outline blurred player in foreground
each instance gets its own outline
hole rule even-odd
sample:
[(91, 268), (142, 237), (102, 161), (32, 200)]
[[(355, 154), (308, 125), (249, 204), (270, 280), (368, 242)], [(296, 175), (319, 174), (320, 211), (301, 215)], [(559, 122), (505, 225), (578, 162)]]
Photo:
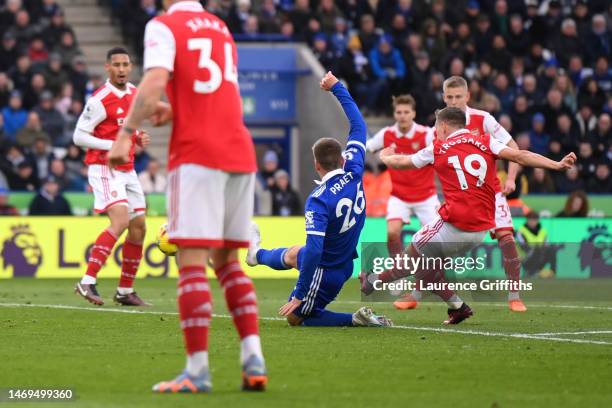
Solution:
[(295, 268), (300, 271), (298, 281), (286, 304), (280, 308), (279, 314), (286, 317), (291, 326), (392, 326), (391, 322), (383, 316), (375, 316), (370, 308), (363, 307), (354, 313), (340, 313), (327, 310), (326, 306), (335, 299), (346, 281), (351, 277), (353, 270), (353, 259), (357, 258), (356, 247), (366, 218), (365, 207), (366, 203), (362, 183), (365, 153), (366, 125), (358, 108), (347, 90), (332, 73), (328, 72), (319, 85), (323, 90), (332, 92), (341, 104), (350, 124), (350, 132), (343, 158), (342, 145), (334, 138), (321, 138), (313, 145), (314, 165), (321, 180), (309, 196), (305, 206), (306, 232), (307, 236), (306, 245), (287, 248), (260, 249), (260, 236), (257, 226), (253, 223), (253, 234), (247, 257), (247, 263), (252, 266), (260, 264), (279, 270)]
[[(169, 149), (169, 187), (167, 193), (170, 241), (179, 246), (178, 261), (179, 265), (178, 298), (180, 322), (188, 355), (186, 369), (173, 380), (161, 382), (153, 386), (153, 391), (165, 393), (186, 392), (209, 392), (212, 388), (208, 359), (208, 332), (212, 314), (211, 294), (206, 274), (206, 265), (211, 260), (239, 335), (243, 390), (265, 390), (267, 377), (259, 334), (257, 300), (252, 282), (243, 272), (238, 259), (238, 247), (248, 247), (253, 206), (256, 163), (252, 138), (243, 123), (241, 101), (237, 85), (237, 50), (231, 34), (223, 21), (204, 10), (200, 3), (195, 1), (166, 1), (167, 13), (150, 21), (145, 30), (144, 76), (129, 114), (110, 153), (111, 164), (117, 165), (128, 160), (129, 134), (147, 118), (153, 115), (154, 123), (161, 124), (172, 118), (173, 126)], [(171, 107), (158, 104), (165, 88)]]
[(136, 92), (136, 87), (128, 81), (133, 66), (126, 50), (122, 48), (114, 48), (108, 51), (105, 69), (108, 75), (108, 81), (93, 93), (86, 105), (76, 125), (73, 138), (75, 144), (88, 149), (85, 160), (88, 165), (88, 179), (94, 195), (94, 208), (96, 213), (107, 213), (111, 224), (97, 238), (90, 252), (86, 273), (76, 285), (75, 292), (93, 304), (100, 305), (105, 304), (96, 287), (97, 274), (111, 253), (118, 239), (124, 231), (128, 230), (122, 249), (121, 277), (114, 298), (116, 303), (128, 306), (145, 306), (149, 305), (140, 298), (132, 288), (142, 256), (146, 229), (145, 224), (146, 201), (145, 196), (134, 168), (134, 143), (145, 146), (149, 143), (149, 136), (146, 132), (133, 130), (129, 136), (129, 156), (128, 161), (112, 170), (107, 163), (107, 155), (124, 121)]
[[(406, 249), (410, 257), (443, 258), (453, 258), (464, 254), (482, 241), (487, 233), (495, 226), (495, 209), (496, 191), (494, 185), (497, 179), (495, 163), (498, 158), (511, 161), (527, 167), (538, 167), (560, 171), (570, 168), (576, 160), (575, 154), (571, 153), (558, 162), (528, 151), (509, 148), (487, 133), (476, 135), (466, 128), (466, 115), (460, 108), (447, 107), (438, 112), (435, 124), (437, 139), (434, 144), (412, 155), (397, 155), (393, 148), (386, 148), (380, 154), (381, 159), (387, 166), (398, 169), (412, 169), (433, 165), (442, 185), (445, 201), (439, 211), (439, 217), (419, 230), (413, 237), (411, 245)], [(444, 269), (422, 268), (415, 271), (400, 270), (396, 268), (379, 274), (361, 275), (362, 291), (367, 294), (373, 292), (375, 281), (391, 282), (412, 273), (425, 284), (439, 284), (440, 288), (433, 291), (449, 305), (447, 324), (458, 324), (473, 314), (471, 308), (445, 285)]]
[[(400, 171), (390, 168), (392, 190), (387, 207), (387, 244), (390, 257), (402, 251), (404, 247), (401, 236), (402, 230), (405, 224), (410, 224), (411, 213), (416, 214), (422, 226), (430, 223), (437, 215), (437, 211), (440, 205), (436, 192), (433, 168), (428, 166), (423, 168), (407, 171)], [(414, 122), (414, 118), (416, 114), (416, 103), (413, 97), (409, 95), (401, 95), (393, 98), (394, 116), (396, 123), (392, 126), (383, 128), (366, 143), (367, 150), (371, 152), (377, 152), (386, 147), (394, 146), (397, 154), (413, 154), (433, 143), (434, 135), (433, 129)], [(401, 299), (393, 303), (395, 307), (401, 309), (411, 309), (417, 307), (418, 301), (409, 299)]]

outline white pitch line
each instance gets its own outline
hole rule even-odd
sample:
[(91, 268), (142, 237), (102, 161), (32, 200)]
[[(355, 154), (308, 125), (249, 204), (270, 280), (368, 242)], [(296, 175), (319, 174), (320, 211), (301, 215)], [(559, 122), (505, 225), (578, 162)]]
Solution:
[(530, 335), (537, 336), (548, 336), (569, 335), (574, 335), (595, 334), (612, 334), (612, 330), (594, 330), (593, 331), (589, 331), (567, 332), (554, 332), (538, 333), (534, 333)]
[[(500, 337), (530, 339), (554, 341), (560, 342), (589, 344), (606, 345), (612, 345), (612, 342), (577, 339), (569, 339), (557, 337), (549, 337), (542, 334), (516, 333), (485, 332), (479, 331), (444, 328), (424, 327), (399, 325), (400, 326), (393, 326), (394, 329), (401, 329), (419, 331), (425, 331), (445, 333), (450, 333), (491, 337)], [(0, 303), (0, 307), (20, 307), (43, 308), (70, 310), (89, 311), (113, 313), (140, 314), (169, 315), (177, 316), (178, 312), (164, 312), (133, 310), (129, 310), (105, 308), (84, 307), (65, 305), (41, 304)], [(260, 315), (259, 319), (269, 321), (285, 321), (285, 319), (280, 317), (261, 317)], [(221, 314), (213, 314), (213, 317), (222, 318), (230, 318), (233, 316)], [(551, 333), (551, 335), (560, 335), (563, 333)]]

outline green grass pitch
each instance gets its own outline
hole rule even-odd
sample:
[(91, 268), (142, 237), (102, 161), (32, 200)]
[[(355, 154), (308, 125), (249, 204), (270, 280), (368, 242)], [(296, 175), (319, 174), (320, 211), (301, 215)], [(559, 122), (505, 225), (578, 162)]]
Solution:
[[(213, 281), (215, 317), (212, 324), (210, 344), (213, 393), (209, 395), (155, 395), (150, 390), (152, 383), (172, 378), (181, 370), (185, 362), (175, 303), (176, 281), (161, 279), (137, 281), (138, 294), (155, 304), (152, 308), (138, 310), (115, 307), (110, 303), (117, 280), (100, 280), (99, 291), (109, 303), (101, 308), (91, 306), (72, 293), (73, 280), (0, 280), (0, 387), (73, 388), (77, 396), (76, 401), (50, 404), (65, 407), (293, 407), (596, 407), (612, 406), (612, 302), (528, 303), (529, 311), (524, 314), (511, 314), (505, 304), (471, 303), (476, 315), (457, 327), (444, 327), (439, 323), (446, 317), (443, 303), (423, 303), (414, 311), (396, 312), (390, 304), (379, 303), (372, 305), (378, 313), (387, 314), (399, 327), (391, 329), (359, 328), (291, 328), (275, 315), (295, 282), (287, 280), (256, 280), (261, 317), (261, 334), (270, 377), (268, 391), (257, 394), (239, 392), (238, 338), (227, 313), (221, 291)], [(331, 309), (352, 312), (360, 306), (357, 281), (351, 280)], [(596, 283), (598, 289), (612, 290), (608, 280)], [(39, 403), (0, 404), (40, 407)]]

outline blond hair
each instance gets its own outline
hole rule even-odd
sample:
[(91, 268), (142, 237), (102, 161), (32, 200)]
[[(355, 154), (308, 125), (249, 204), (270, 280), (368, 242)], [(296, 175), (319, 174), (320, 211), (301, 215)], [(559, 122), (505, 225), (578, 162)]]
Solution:
[(463, 88), (467, 91), (468, 90), (468, 86), (467, 82), (463, 77), (457, 76), (452, 76), (448, 78), (443, 82), (443, 91), (444, 91), (449, 88)]

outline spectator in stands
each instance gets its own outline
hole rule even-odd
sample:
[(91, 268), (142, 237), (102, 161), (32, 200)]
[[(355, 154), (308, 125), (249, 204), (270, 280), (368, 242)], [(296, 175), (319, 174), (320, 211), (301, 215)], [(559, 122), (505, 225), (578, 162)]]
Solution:
[(593, 144), (595, 148), (595, 153), (596, 157), (601, 158), (605, 157), (606, 153), (609, 149), (612, 142), (612, 128), (611, 117), (609, 113), (603, 113), (599, 116), (596, 129), (589, 134), (589, 139)]
[(469, 65), (475, 58), (476, 48), (469, 24), (465, 22), (460, 22), (456, 28), (454, 34), (448, 47), (448, 53), (460, 59)]
[[(389, 100), (390, 96), (399, 92), (403, 80), (406, 74), (406, 68), (399, 52), (392, 44), (392, 39), (388, 36), (383, 36), (379, 41), (377, 47), (370, 52), (370, 61), (374, 78), (381, 90), (380, 94), (378, 97), (378, 103)], [(377, 105), (377, 110), (381, 112), (385, 110), (385, 105)]]
[(39, 17), (43, 20), (47, 25), (54, 15), (61, 11), (61, 7), (56, 3), (56, 0), (42, 0), (41, 13)]
[(68, 111), (63, 115), (66, 125), (66, 131), (64, 137), (65, 140), (71, 140), (73, 131), (75, 127), (79, 117), (83, 109), (83, 102), (79, 99), (73, 99), (70, 104)]
[(580, 137), (584, 137), (595, 129), (597, 125), (597, 117), (593, 113), (592, 109), (589, 105), (585, 104), (580, 107), (578, 113), (574, 116), (578, 126)]
[(605, 17), (601, 14), (597, 14), (592, 17), (591, 30), (586, 39), (585, 43), (586, 51), (586, 55), (589, 61), (594, 62), (598, 56), (608, 56), (612, 55), (612, 33), (608, 30)]
[(161, 173), (161, 166), (159, 162), (155, 159), (151, 159), (148, 164), (147, 169), (139, 174), (138, 177), (143, 190), (145, 194), (154, 193), (162, 193), (166, 191), (166, 180), (165, 176)]
[(543, 155), (547, 155), (548, 151), (548, 147), (550, 140), (550, 136), (545, 130), (545, 126), (546, 120), (543, 114), (538, 112), (539, 113), (534, 114), (532, 120), (532, 127), (529, 133), (531, 144), (531, 149), (532, 151)]
[(60, 43), (55, 46), (53, 52), (57, 53), (61, 56), (62, 62), (63, 67), (70, 67), (74, 59), (77, 55), (81, 55), (81, 52), (76, 42), (73, 32), (69, 31), (65, 31), (61, 34)]
[(273, 187), (275, 183), (274, 178), (274, 174), (279, 168), (279, 162), (278, 155), (274, 150), (269, 150), (264, 153), (263, 159), (263, 165), (258, 174), (257, 178), (262, 186), (267, 190)]
[(84, 156), (84, 152), (77, 146), (71, 143), (68, 147), (67, 153), (63, 160), (66, 171), (66, 175), (69, 185), (69, 189), (73, 191), (85, 191), (87, 184), (87, 168), (83, 162)]
[(272, 214), (283, 216), (300, 215), (302, 212), (301, 201), (297, 192), (290, 186), (289, 175), (285, 170), (281, 169), (274, 172), (274, 184), (271, 189), (272, 199)]
[(339, 17), (336, 19), (334, 31), (330, 37), (330, 44), (336, 58), (340, 58), (346, 52), (348, 44), (349, 39), (348, 30), (347, 24), (345, 18)]
[(67, 124), (68, 116), (68, 112), (71, 108), (74, 96), (74, 92), (72, 84), (69, 82), (67, 82), (63, 85), (61, 93), (57, 96), (54, 107), (58, 111), (62, 114), (65, 123)]
[(365, 14), (361, 17), (360, 22), (359, 39), (362, 46), (363, 51), (367, 56), (375, 48), (379, 41), (380, 34), (376, 29), (374, 17), (370, 14)]
[(330, 49), (328, 41), (327, 35), (323, 33), (319, 33), (313, 37), (313, 52), (315, 56), (326, 71), (335, 71), (336, 65), (337, 60), (332, 49)]
[(531, 115), (528, 109), (528, 105), (527, 98), (523, 95), (518, 95), (515, 99), (510, 115), (515, 133), (521, 133), (529, 130), (531, 126)]
[(52, 153), (52, 149), (47, 139), (43, 137), (36, 139), (31, 150), (31, 162), (35, 164), (34, 173), (40, 182), (44, 180), (48, 177), (51, 163), (55, 158), (54, 154)]
[(515, 96), (514, 90), (510, 86), (510, 82), (507, 75), (503, 72), (500, 72), (495, 78), (492, 89), (492, 93), (498, 98), (501, 107), (501, 111), (510, 112), (513, 100), (514, 100)]
[(530, 177), (528, 178), (529, 194), (550, 194), (555, 193), (555, 186), (552, 178), (546, 169), (534, 168)]
[(607, 56), (601, 56), (597, 58), (593, 75), (593, 78), (597, 83), (599, 89), (606, 93), (610, 93), (612, 90), (612, 71), (609, 67), (609, 62)]
[(567, 152), (575, 150), (577, 142), (579, 138), (579, 134), (569, 115), (567, 114), (561, 114), (557, 119), (557, 132), (552, 135), (550, 140), (555, 140), (559, 142), (561, 146), (562, 151)]
[(19, 91), (15, 90), (10, 94), (9, 105), (2, 109), (2, 113), (4, 125), (4, 132), (8, 140), (14, 142), (18, 131), (25, 126), (27, 119), (27, 111), (22, 108), (22, 97)]
[(243, 38), (249, 38), (252, 40), (256, 40), (260, 34), (259, 29), (259, 24), (258, 17), (254, 15), (249, 15), (246, 20), (244, 24), (243, 31)]
[(334, 0), (321, 0), (319, 6), (317, 10), (317, 14), (320, 22), (322, 31), (328, 34), (332, 33), (334, 29), (336, 19), (339, 17), (344, 17), (343, 13), (340, 10), (336, 5)]
[(4, 151), (6, 144), (10, 143), (6, 138), (4, 132), (4, 120), (2, 115), (0, 112), (0, 151)]
[(45, 76), (46, 86), (52, 93), (55, 96), (59, 95), (61, 91), (63, 86), (69, 81), (69, 77), (66, 71), (62, 67), (62, 60), (60, 54), (56, 53), (51, 53), (49, 56), (48, 62), (43, 72), (44, 78)]
[(129, 35), (132, 39), (132, 45), (136, 52), (134, 53), (138, 56), (142, 55), (143, 51), (144, 31), (145, 26), (149, 20), (157, 16), (158, 12), (155, 0), (139, 0), (139, 6), (134, 8), (130, 17), (130, 23), (125, 28), (129, 30)]
[(4, 34), (5, 30), (6, 30), (13, 25), (15, 21), (15, 17), (17, 13), (21, 8), (22, 4), (21, 0), (7, 0), (3, 3), (3, 7), (0, 10), (0, 34)]
[(60, 192), (60, 186), (54, 176), (49, 176), (46, 180), (39, 192), (32, 200), (29, 206), (29, 215), (42, 215), (46, 216), (57, 215), (72, 215), (70, 205)]
[(544, 116), (546, 123), (545, 131), (549, 134), (553, 134), (557, 132), (557, 117), (563, 114), (571, 115), (570, 109), (563, 104), (563, 96), (559, 90), (553, 88), (548, 91), (545, 105), (541, 109), (541, 111)]
[(594, 114), (598, 114), (602, 109), (606, 102), (606, 97), (604, 92), (600, 89), (598, 84), (596, 80), (592, 77), (587, 77), (584, 81), (579, 91), (578, 96), (578, 105), (581, 107), (588, 106)]
[(433, 66), (438, 67), (440, 66), (446, 51), (446, 41), (445, 37), (436, 21), (432, 19), (426, 19), (423, 25), (422, 34), (424, 51), (426, 51), (430, 57)]
[(564, 72), (559, 72), (556, 77), (553, 84), (554, 88), (561, 92), (563, 104), (569, 108), (573, 112), (575, 112), (577, 108), (577, 101), (576, 92), (571, 80), (568, 75)]
[(506, 42), (503, 36), (499, 35), (495, 35), (493, 39), (491, 50), (487, 53), (485, 57), (494, 70), (501, 72), (508, 72), (511, 65), (512, 58), (512, 54), (506, 49)]
[(17, 60), (18, 54), (17, 43), (15, 38), (13, 34), (9, 32), (3, 33), (2, 43), (0, 47), (0, 72), (5, 72), (14, 66)]
[(582, 40), (579, 38), (577, 28), (575, 21), (570, 18), (566, 18), (561, 25), (561, 31), (560, 35), (556, 36), (551, 39), (551, 47), (555, 54), (561, 66), (567, 66), (572, 55), (581, 53), (582, 49)]
[(474, 38), (476, 47), (476, 51), (477, 55), (482, 56), (487, 55), (490, 51), (493, 40), (494, 33), (492, 29), (489, 17), (485, 14), (479, 14), (476, 20), (476, 29), (474, 34)]
[(274, 0), (262, 0), (259, 10), (257, 14), (259, 25), (259, 32), (266, 34), (278, 33), (280, 31), (281, 17), (277, 11), (276, 6)]
[(67, 142), (64, 137), (64, 130), (65, 124), (64, 119), (60, 112), (54, 107), (53, 95), (48, 91), (46, 91), (41, 94), (39, 105), (33, 110), (39, 114), (43, 130), (51, 137), (53, 146), (66, 146)]
[(610, 168), (609, 163), (605, 162), (601, 162), (597, 164), (595, 172), (593, 177), (587, 180), (586, 186), (589, 193), (608, 194), (612, 194), (612, 177), (610, 177)]
[(49, 171), (49, 175), (54, 177), (59, 186), (61, 191), (68, 191), (72, 190), (69, 180), (66, 173), (66, 169), (63, 161), (59, 159), (54, 158), (50, 164)]
[(580, 178), (578, 169), (575, 165), (563, 174), (559, 174), (555, 179), (556, 188), (557, 192), (562, 193), (570, 193), (576, 190), (580, 190), (584, 189), (584, 181)]
[(44, 76), (40, 73), (34, 73), (31, 78), (30, 85), (26, 90), (23, 96), (23, 105), (26, 110), (30, 110), (39, 104), (41, 95), (46, 90), (46, 84)]
[(588, 141), (583, 141), (579, 143), (577, 155), (578, 159), (577, 162), (577, 166), (579, 170), (581, 176), (585, 182), (594, 177), (596, 169), (597, 164), (597, 160), (594, 158), (592, 145)]
[(584, 191), (580, 190), (576, 190), (571, 193), (568, 197), (565, 204), (563, 209), (555, 216), (559, 217), (587, 217), (589, 209), (588, 199)]
[(361, 49), (361, 44), (357, 35), (353, 35), (349, 41), (346, 51), (340, 60), (338, 68), (340, 77), (346, 81), (351, 92), (355, 97), (357, 103), (367, 109), (374, 110), (375, 98), (373, 103), (366, 103), (369, 96), (377, 91), (370, 89), (373, 86), (372, 81), (372, 75), (368, 59)]
[(17, 170), (14, 176), (9, 178), (9, 185), (11, 190), (18, 191), (34, 191), (39, 187), (39, 182), (35, 175), (33, 166), (28, 160), (20, 162), (17, 166)]
[(8, 105), (9, 100), (12, 89), (12, 84), (9, 79), (5, 72), (0, 72), (0, 107)]
[(18, 57), (15, 65), (9, 71), (9, 75), (12, 81), (15, 88), (21, 92), (25, 92), (30, 84), (32, 73), (31, 66), (31, 62), (28, 56), (24, 54)]
[(33, 111), (28, 114), (28, 118), (26, 123), (24, 127), (17, 133), (16, 140), (17, 144), (23, 148), (28, 149), (34, 145), (36, 140), (40, 139), (44, 140), (48, 145), (51, 140), (49, 136), (46, 132), (42, 130), (42, 126), (38, 114)]
[(421, 105), (418, 102), (418, 101), (428, 88), (429, 79), (432, 73), (432, 70), (429, 57), (427, 53), (423, 51), (421, 51), (415, 54), (415, 64), (411, 67), (410, 72), (407, 76), (407, 80), (410, 84), (411, 95), (412, 93), (417, 99), (417, 106)]
[(13, 26), (9, 28), (8, 32), (12, 34), (17, 41), (17, 47), (26, 49), (30, 42), (33, 37), (41, 32), (41, 28), (38, 24), (31, 22), (29, 13), (24, 9), (20, 9), (16, 14), (15, 18), (15, 22)]
[(507, 36), (507, 49), (514, 55), (525, 56), (529, 47), (530, 39), (528, 34), (525, 29), (522, 17), (518, 14), (513, 14), (510, 18), (509, 32)]
[(9, 190), (5, 187), (0, 187), (0, 216), (15, 216), (19, 215), (18, 211), (14, 206), (9, 204)]
[(40, 35), (36, 35), (31, 39), (28, 49), (28, 55), (34, 66), (38, 66), (43, 64), (47, 61), (48, 57), (48, 51), (42, 38)]
[(48, 49), (52, 49), (55, 45), (60, 43), (61, 38), (64, 32), (68, 31), (74, 34), (74, 32), (71, 26), (65, 23), (64, 14), (62, 10), (58, 8), (51, 17), (49, 25), (43, 30), (42, 35), (47, 44)]
[[(293, 7), (287, 14), (287, 18), (293, 25), (295, 29), (295, 36), (298, 41), (304, 41), (306, 38), (306, 28), (308, 27), (309, 21), (312, 17), (312, 13), (309, 6), (309, 0), (296, 0)], [(243, 3), (246, 1), (244, 0), (241, 2)], [(239, 6), (241, 3), (239, 0)]]
[(533, 109), (539, 104), (543, 97), (543, 94), (539, 91), (536, 77), (532, 74), (528, 74), (524, 76), (522, 94), (527, 100), (529, 109)]

